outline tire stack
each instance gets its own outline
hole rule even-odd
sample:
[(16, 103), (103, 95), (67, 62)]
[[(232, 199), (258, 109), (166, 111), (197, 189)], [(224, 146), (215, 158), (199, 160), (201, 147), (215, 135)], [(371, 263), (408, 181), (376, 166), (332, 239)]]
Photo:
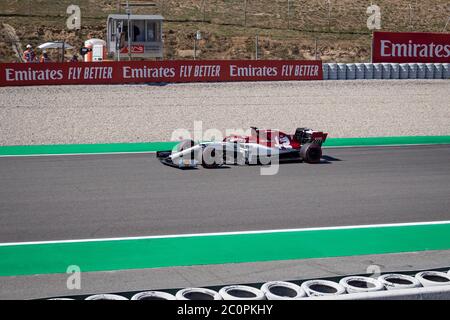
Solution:
[(323, 80), (336, 80), (389, 79), (450, 79), (450, 63), (444, 63), (368, 63), (323, 63)]
[[(442, 288), (450, 292), (450, 270), (442, 271), (431, 271), (420, 271), (413, 275), (394, 273), (384, 274), (376, 277), (358, 276), (346, 276), (337, 281), (321, 279), (306, 280), (298, 284), (293, 282), (283, 281), (269, 281), (259, 286), (239, 285), (228, 285), (216, 290), (205, 288), (192, 287), (179, 290), (174, 294), (163, 291), (147, 291), (139, 292), (128, 298), (128, 294), (98, 294), (87, 296), (83, 300), (256, 300), (295, 300), (317, 298), (333, 299), (339, 296), (349, 295), (350, 299), (365, 298), (371, 293), (379, 293), (391, 291), (399, 292), (409, 289)], [(48, 300), (77, 300), (76, 297), (56, 297)]]

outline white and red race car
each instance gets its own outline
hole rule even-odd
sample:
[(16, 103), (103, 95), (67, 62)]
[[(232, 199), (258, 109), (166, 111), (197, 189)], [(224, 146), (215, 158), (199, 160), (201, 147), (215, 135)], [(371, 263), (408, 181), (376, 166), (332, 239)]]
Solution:
[(294, 134), (289, 134), (276, 130), (258, 129), (252, 126), (251, 135), (247, 136), (242, 136), (234, 135), (225, 137), (222, 142), (204, 142), (196, 143), (192, 140), (184, 140), (179, 143), (173, 151), (163, 151), (157, 152), (157, 156), (163, 164), (179, 168), (195, 168), (200, 164), (206, 168), (216, 168), (228, 164), (240, 165), (267, 164), (278, 162), (304, 161), (308, 163), (319, 163), (322, 156), (322, 143), (326, 140), (328, 133), (305, 128), (297, 128)]

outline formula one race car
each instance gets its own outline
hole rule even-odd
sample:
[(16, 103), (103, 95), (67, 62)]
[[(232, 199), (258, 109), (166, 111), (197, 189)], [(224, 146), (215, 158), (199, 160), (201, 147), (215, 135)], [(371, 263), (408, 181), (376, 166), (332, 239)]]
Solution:
[(184, 140), (179, 143), (173, 151), (163, 151), (157, 152), (157, 156), (163, 164), (179, 168), (195, 168), (199, 164), (206, 168), (216, 168), (228, 164), (240, 165), (265, 164), (298, 161), (303, 161), (309, 163), (319, 163), (322, 156), (322, 144), (326, 139), (328, 134), (321, 131), (316, 131), (306, 128), (297, 128), (294, 134), (289, 134), (276, 130), (263, 130), (255, 127), (251, 127), (251, 136), (242, 136), (234, 135), (225, 137), (222, 142), (204, 142), (196, 143), (192, 140)]

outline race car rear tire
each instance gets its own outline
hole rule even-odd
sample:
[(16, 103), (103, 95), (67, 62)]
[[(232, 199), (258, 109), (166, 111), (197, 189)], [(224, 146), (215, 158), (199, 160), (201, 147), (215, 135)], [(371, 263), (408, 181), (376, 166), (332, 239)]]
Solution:
[(307, 143), (303, 145), (302, 144), (300, 151), (300, 156), (303, 160), (304, 161), (308, 163), (319, 163), (322, 156), (322, 149), (319, 145), (311, 143)]
[(203, 149), (202, 156), (202, 166), (209, 169), (213, 168), (217, 168), (223, 165), (224, 163), (223, 151), (213, 146), (207, 146)]

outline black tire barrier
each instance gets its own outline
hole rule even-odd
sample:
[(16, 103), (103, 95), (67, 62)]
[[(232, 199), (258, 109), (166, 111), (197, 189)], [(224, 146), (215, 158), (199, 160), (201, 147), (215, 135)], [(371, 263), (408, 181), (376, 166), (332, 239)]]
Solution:
[(351, 64), (347, 64), (347, 79), (350, 80), (355, 80), (356, 78), (356, 67), (354, 63), (349, 63)]
[(443, 272), (435, 271), (424, 271), (416, 274), (415, 277), (424, 287), (438, 286), (445, 285), (450, 285), (450, 275), (447, 274)]
[[(175, 296), (167, 292), (150, 290), (136, 293), (132, 296), (131, 300), (244, 300), (283, 300), (306, 299), (310, 297), (323, 297), (332, 299), (335, 295), (360, 294), (349, 298), (362, 299), (369, 298), (368, 293), (386, 289), (409, 292), (407, 289), (419, 289), (423, 287), (431, 287), (444, 286), (442, 290), (448, 290), (450, 283), (450, 269), (439, 269), (442, 271), (425, 271), (419, 272), (413, 276), (393, 273), (381, 275), (377, 279), (364, 276), (351, 276), (340, 279), (339, 284), (333, 281), (317, 279), (304, 281), (300, 286), (292, 282), (278, 281), (270, 281), (262, 284), (260, 289), (244, 285), (236, 285), (226, 286), (217, 291), (206, 288), (187, 288), (179, 290)], [(124, 296), (117, 294), (95, 294), (89, 296), (48, 298), (47, 300), (75, 300), (79, 299), (90, 300), (129, 300)], [(401, 292), (395, 292), (396, 296), (401, 296)], [(378, 297), (383, 297), (383, 293), (378, 293)], [(438, 287), (432, 290), (439, 290)]]
[(94, 294), (96, 295), (92, 295), (85, 298), (85, 300), (128, 300), (127, 298), (119, 295), (113, 294)]
[(329, 63), (331, 64), (327, 64), (328, 68), (328, 79), (331, 80), (338, 80), (338, 65), (335, 63)]
[(265, 300), (265, 296), (263, 292), (256, 288), (248, 286), (242, 285), (232, 285), (230, 286), (226, 286), (220, 289), (219, 293), (223, 300)]
[(410, 63), (408, 64), (409, 74), (409, 79), (417, 79), (418, 77), (418, 65), (415, 63)]
[(169, 293), (164, 292), (160, 291), (144, 291), (146, 292), (141, 292), (136, 294), (132, 296), (131, 300), (176, 300), (175, 296)]
[(443, 71), (443, 67), (442, 64), (438, 63), (440, 64), (434, 64), (434, 79), (442, 79), (444, 75)]
[(400, 68), (398, 63), (394, 63), (390, 64), (391, 69), (390, 74), (390, 79), (400, 79)]
[(177, 301), (178, 300), (222, 300), (222, 299), (221, 295), (217, 292), (213, 290), (204, 288), (186, 288), (178, 291), (175, 296)]
[(372, 63), (364, 63), (364, 75), (365, 79), (374, 79), (374, 67)]
[(390, 63), (382, 63), (382, 78), (385, 79), (391, 79), (391, 76), (392, 68)]
[(400, 274), (386, 274), (379, 277), (378, 278), (378, 279), (384, 286), (387, 290), (395, 290), (413, 288), (421, 287), (421, 283), (415, 278), (411, 276)]
[(337, 66), (337, 73), (338, 71), (337, 78), (339, 80), (344, 80), (348, 79), (347, 70), (347, 64), (343, 63), (338, 63)]
[(366, 277), (362, 276), (350, 276), (348, 277), (342, 278), (339, 282), (345, 289), (347, 293), (355, 293), (382, 291), (384, 288), (383, 284), (375, 278)]
[[(365, 79), (365, 65), (362, 63), (356, 63), (355, 66), (355, 79), (360, 80)], [(324, 79), (326, 79), (325, 76)]]
[(304, 290), (308, 297), (325, 296), (333, 296), (340, 295), (345, 293), (345, 288), (341, 285), (335, 282), (327, 280), (309, 280), (301, 283), (301, 288)]
[(450, 79), (450, 63), (365, 63), (323, 63), (323, 80), (343, 80), (366, 79)]
[(374, 63), (373, 66), (373, 79), (383, 79), (383, 65), (380, 63)]
[(426, 76), (427, 68), (426, 64), (422, 63), (418, 63), (417, 65), (416, 63), (417, 69), (417, 79), (426, 79)]
[(305, 297), (306, 295), (305, 291), (299, 286), (295, 284), (289, 282), (279, 281), (271, 281), (265, 283), (261, 286), (261, 290), (264, 294), (267, 300), (294, 300)]
[(445, 79), (450, 79), (450, 63), (444, 63), (446, 64), (442, 64), (442, 78)]
[(322, 67), (323, 73), (323, 79), (329, 79), (329, 65), (327, 64), (323, 64), (323, 69)]

